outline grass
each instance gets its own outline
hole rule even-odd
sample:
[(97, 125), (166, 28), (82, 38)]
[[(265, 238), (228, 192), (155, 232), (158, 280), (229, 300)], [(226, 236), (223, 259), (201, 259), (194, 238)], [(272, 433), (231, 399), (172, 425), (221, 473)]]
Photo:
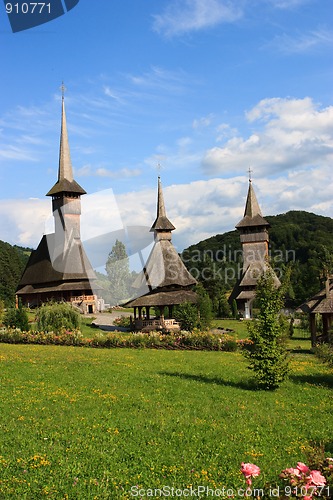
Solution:
[(251, 390), (246, 363), (240, 353), (99, 349), (47, 346), (33, 346), (0, 344), (1, 399), (0, 499), (130, 499), (132, 486), (138, 485), (144, 488), (160, 488), (167, 485), (179, 488), (202, 485), (212, 488), (244, 486), (239, 470), (240, 462), (254, 462), (262, 468), (264, 480), (274, 480), (282, 469), (304, 460), (311, 441), (326, 441), (329, 451), (333, 453), (330, 431), (333, 426), (332, 404), (333, 372), (312, 355), (304, 353), (292, 353), (292, 378), (275, 392), (260, 392)]

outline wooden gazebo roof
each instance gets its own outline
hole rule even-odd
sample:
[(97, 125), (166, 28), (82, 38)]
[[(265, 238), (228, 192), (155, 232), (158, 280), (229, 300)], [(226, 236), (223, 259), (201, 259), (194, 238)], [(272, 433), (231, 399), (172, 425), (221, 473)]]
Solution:
[(314, 314), (318, 313), (321, 314), (333, 314), (333, 277), (329, 278), (328, 277), (328, 281), (323, 289), (300, 306), (299, 305), (298, 311), (307, 312), (305, 313)]
[(145, 267), (136, 280), (133, 287), (136, 291), (135, 295), (139, 297), (128, 302), (126, 306), (130, 307), (155, 305), (158, 306), (180, 304), (187, 301), (193, 302), (197, 302), (197, 295), (191, 289), (197, 282), (187, 269), (173, 245), (171, 241), (171, 233), (175, 228), (166, 215), (164, 200), (160, 178), (158, 178), (158, 191), (157, 216), (151, 229), (155, 234), (155, 239), (153, 248), (149, 256)]

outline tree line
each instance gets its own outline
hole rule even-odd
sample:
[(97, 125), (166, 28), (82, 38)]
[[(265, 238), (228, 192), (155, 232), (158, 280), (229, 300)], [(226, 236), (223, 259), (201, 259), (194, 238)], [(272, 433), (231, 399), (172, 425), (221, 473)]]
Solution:
[[(333, 240), (333, 219), (303, 211), (291, 211), (284, 214), (265, 217), (271, 226), (269, 230), (270, 243), (269, 247), (272, 267), (280, 273), (284, 273), (287, 267), (291, 267), (290, 285), (287, 296), (289, 305), (294, 308), (312, 296), (322, 288), (324, 279), (328, 272), (332, 272)], [(239, 234), (236, 230), (214, 236), (189, 247), (182, 252), (181, 256), (186, 266), (197, 280), (201, 283), (211, 299), (214, 315), (219, 317), (228, 316), (231, 312), (227, 299), (240, 274), (242, 267), (242, 255)], [(13, 304), (15, 297), (15, 291), (30, 254), (31, 250), (0, 241), (0, 298), (6, 305)], [(129, 271), (129, 262), (124, 245), (118, 242), (111, 251), (106, 266), (107, 275), (98, 275), (100, 282), (108, 291), (110, 302), (117, 298), (117, 302), (129, 298), (128, 283), (134, 281), (136, 273)]]

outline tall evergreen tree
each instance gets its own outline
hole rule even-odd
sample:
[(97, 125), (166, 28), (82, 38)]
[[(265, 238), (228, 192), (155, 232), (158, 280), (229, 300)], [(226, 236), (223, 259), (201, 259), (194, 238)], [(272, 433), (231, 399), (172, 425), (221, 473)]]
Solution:
[(109, 280), (109, 288), (111, 296), (111, 305), (117, 305), (129, 298), (129, 290), (131, 275), (129, 269), (129, 261), (124, 244), (117, 239), (108, 257), (106, 264), (106, 270)]
[(278, 388), (288, 374), (288, 363), (286, 345), (286, 332), (284, 332), (284, 326), (280, 319), (280, 314), (284, 304), (284, 297), (290, 276), (287, 272), (283, 285), (277, 288), (274, 279), (273, 271), (269, 268), (260, 278), (257, 283), (256, 296), (259, 312), (257, 319), (248, 324), (249, 337), (252, 342), (249, 350), (245, 351), (245, 355), (249, 360), (249, 368), (254, 372), (258, 387), (262, 389), (272, 390)]

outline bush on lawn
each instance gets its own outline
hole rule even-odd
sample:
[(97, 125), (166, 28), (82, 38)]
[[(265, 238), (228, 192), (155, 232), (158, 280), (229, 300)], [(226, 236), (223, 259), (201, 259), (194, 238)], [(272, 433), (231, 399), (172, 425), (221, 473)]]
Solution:
[(80, 328), (80, 313), (75, 310), (70, 304), (64, 302), (62, 303), (52, 303), (44, 304), (38, 309), (36, 316), (37, 330), (42, 331), (58, 333), (64, 329), (67, 330), (74, 330)]

